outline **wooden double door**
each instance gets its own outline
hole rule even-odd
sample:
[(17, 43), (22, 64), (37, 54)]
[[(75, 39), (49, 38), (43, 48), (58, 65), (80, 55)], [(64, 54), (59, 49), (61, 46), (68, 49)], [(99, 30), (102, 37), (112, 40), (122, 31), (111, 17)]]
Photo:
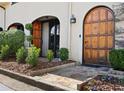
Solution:
[(109, 52), (113, 47), (114, 49), (114, 21), (113, 12), (109, 9), (105, 7), (99, 7), (92, 9), (87, 15), (85, 18), (84, 23), (84, 38), (83, 45), (84, 43), (83, 47), (84, 46), (83, 50), (84, 58), (83, 56), (84, 60), (84, 63), (87, 64), (91, 64), (104, 65), (108, 65), (109, 63), (108, 58)]

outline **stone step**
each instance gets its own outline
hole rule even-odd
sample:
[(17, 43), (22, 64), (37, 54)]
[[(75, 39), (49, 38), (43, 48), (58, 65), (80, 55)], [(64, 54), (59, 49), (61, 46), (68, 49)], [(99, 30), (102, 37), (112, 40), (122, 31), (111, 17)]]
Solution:
[(61, 88), (65, 88), (65, 90), (76, 90), (74, 91), (78, 90), (79, 85), (81, 85), (83, 81), (78, 80), (66, 77), (65, 77), (58, 75), (48, 73), (42, 76), (38, 76), (32, 77), (35, 79), (41, 81), (49, 82), (50, 83), (54, 85), (52, 86), (56, 86)]

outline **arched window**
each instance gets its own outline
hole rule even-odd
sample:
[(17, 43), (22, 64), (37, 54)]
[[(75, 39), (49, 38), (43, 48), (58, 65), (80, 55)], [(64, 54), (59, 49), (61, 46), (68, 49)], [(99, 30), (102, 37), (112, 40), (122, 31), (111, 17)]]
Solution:
[(16, 29), (24, 31), (24, 27), (23, 24), (19, 23), (15, 23), (11, 24), (8, 28), (8, 30), (12, 29)]

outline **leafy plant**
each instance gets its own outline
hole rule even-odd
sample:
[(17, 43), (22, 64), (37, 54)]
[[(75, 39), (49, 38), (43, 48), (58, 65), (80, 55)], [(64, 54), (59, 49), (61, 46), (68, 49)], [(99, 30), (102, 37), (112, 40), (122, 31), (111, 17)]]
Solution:
[(24, 32), (20, 30), (10, 30), (8, 31), (4, 31), (0, 32), (0, 48), (1, 50), (1, 46), (4, 45), (8, 45), (10, 48), (11, 49), (10, 52), (11, 55), (15, 55), (18, 49), (22, 46), (24, 46)]
[(35, 48), (37, 47), (33, 46), (32, 47), (28, 49), (28, 56), (26, 58), (26, 62), (32, 66), (36, 66), (38, 62), (39, 52), (40, 54), (40, 48)]
[(47, 58), (49, 61), (49, 62), (53, 60), (54, 56), (54, 54), (52, 50), (48, 50), (47, 53)]
[[(33, 28), (31, 23), (27, 23), (25, 26), (25, 29), (30, 31), (30, 34)], [(31, 46), (31, 42), (33, 38), (32, 35), (28, 35), (30, 36), (27, 36), (27, 40), (29, 43), (29, 48)]]
[(25, 26), (25, 29), (31, 31), (32, 31), (32, 24), (31, 23), (27, 23)]
[(29, 36), (25, 36), (27, 37), (27, 41), (30, 41), (28, 42), (32, 41), (33, 38), (32, 35), (27, 35)]
[(111, 64), (111, 67), (117, 70), (124, 70), (124, 49), (112, 49), (114, 50), (110, 51), (109, 56), (109, 60)]
[(26, 36), (28, 43), (29, 41), (29, 46), (31, 46), (31, 42), (33, 38), (32, 35), (27, 35), (29, 36)]
[(3, 59), (8, 58), (9, 54), (9, 49), (10, 49), (8, 45), (3, 45), (2, 44), (1, 49), (0, 53), (1, 51), (0, 58)]
[(25, 48), (24, 47), (20, 47), (22, 48), (19, 48), (16, 54), (16, 61), (19, 63), (23, 63), (25, 60), (27, 56), (27, 52)]
[(67, 48), (61, 48), (59, 51), (59, 56), (62, 61), (66, 61), (67, 60), (69, 56), (69, 52)]

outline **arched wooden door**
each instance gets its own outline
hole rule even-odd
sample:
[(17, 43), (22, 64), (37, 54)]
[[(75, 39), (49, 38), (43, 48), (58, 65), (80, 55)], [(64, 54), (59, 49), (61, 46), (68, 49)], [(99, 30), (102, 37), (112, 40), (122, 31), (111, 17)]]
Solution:
[(41, 48), (42, 41), (41, 43), (42, 40), (41, 39), (42, 34), (41, 36), (42, 33), (41, 28), (41, 22), (37, 21), (36, 21), (34, 22), (33, 23), (33, 34), (32, 32), (33, 38), (33, 43), (37, 48)]
[(114, 19), (113, 12), (109, 9), (105, 7), (97, 7), (93, 9), (87, 14), (86, 18), (85, 16), (84, 25), (84, 63), (87, 64), (93, 64), (104, 65), (108, 65), (109, 61), (108, 63), (108, 56), (109, 52), (113, 47), (114, 49)]

